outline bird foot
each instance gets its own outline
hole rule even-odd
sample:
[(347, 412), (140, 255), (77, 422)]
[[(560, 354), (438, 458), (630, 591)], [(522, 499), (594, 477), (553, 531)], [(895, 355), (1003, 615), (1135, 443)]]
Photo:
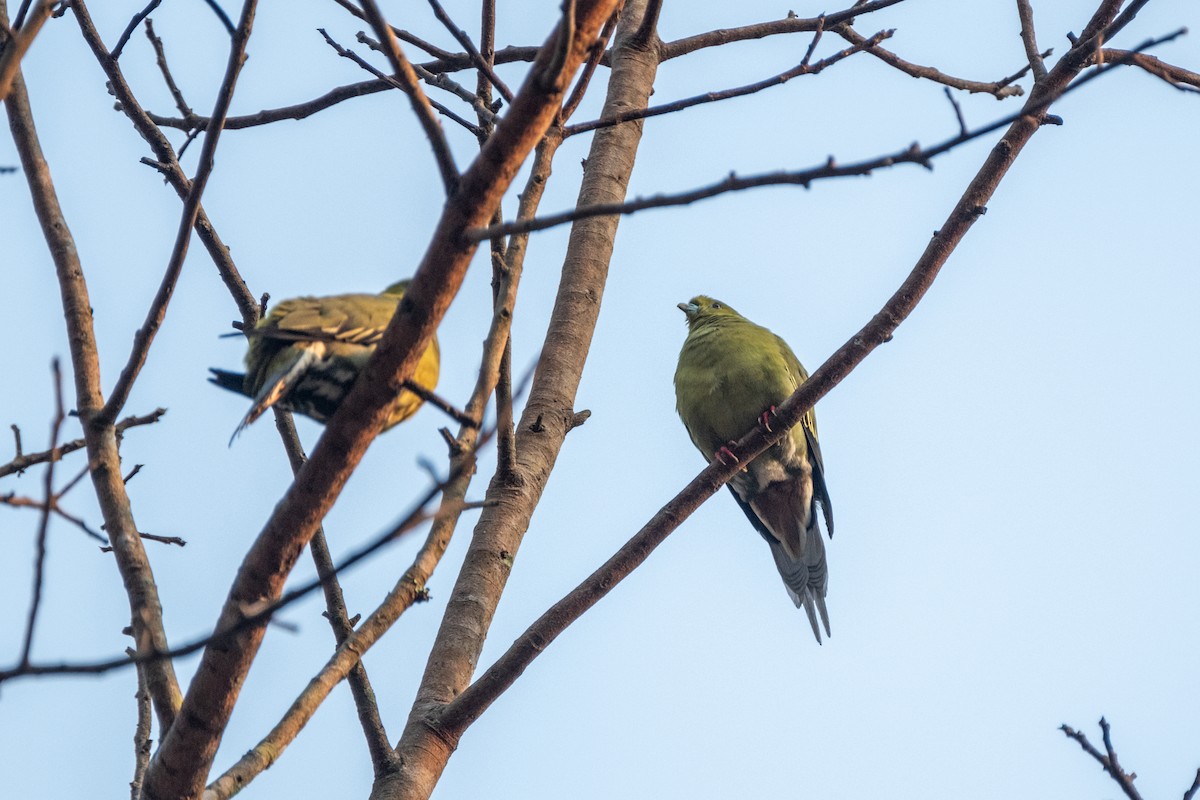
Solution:
[(736, 455), (731, 448), (736, 444), (732, 441), (717, 450), (715, 456), (719, 460), (726, 466), (739, 463), (740, 459)]
[(759, 423), (767, 434), (774, 433), (771, 424), (771, 419), (777, 419), (776, 407), (772, 404), (768, 409), (761, 414), (759, 418)]

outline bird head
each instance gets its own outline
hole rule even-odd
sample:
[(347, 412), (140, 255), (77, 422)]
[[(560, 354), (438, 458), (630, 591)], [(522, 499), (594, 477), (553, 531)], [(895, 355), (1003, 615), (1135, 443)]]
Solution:
[(388, 286), (381, 294), (390, 295), (403, 296), (411, 283), (411, 279), (405, 279)]
[(709, 321), (713, 321), (725, 318), (740, 318), (739, 314), (726, 304), (707, 296), (700, 295), (693, 298), (688, 303), (680, 303), (677, 307), (685, 314), (689, 328)]

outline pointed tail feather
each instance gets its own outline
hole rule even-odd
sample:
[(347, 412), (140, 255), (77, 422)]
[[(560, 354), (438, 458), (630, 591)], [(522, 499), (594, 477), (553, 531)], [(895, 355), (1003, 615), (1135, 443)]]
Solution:
[(818, 643), (822, 641), (818, 620), (818, 616), (827, 636), (832, 636), (825, 600), (828, 582), (824, 543), (816, 526), (814, 517), (814, 524), (807, 529), (804, 555), (797, 559), (792, 559), (781, 545), (771, 542), (771, 551), (787, 592), (797, 607), (803, 607)]

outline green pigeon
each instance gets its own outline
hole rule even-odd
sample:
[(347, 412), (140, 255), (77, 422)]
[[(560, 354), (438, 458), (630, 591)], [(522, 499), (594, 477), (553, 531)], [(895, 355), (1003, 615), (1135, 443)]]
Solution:
[[(770, 429), (775, 411), (809, 376), (788, 345), (771, 331), (744, 318), (726, 304), (704, 295), (678, 305), (687, 318), (688, 332), (682, 348), (674, 378), (678, 413), (694, 444), (709, 462), (737, 460), (729, 447), (759, 423)], [(818, 526), (817, 504), (821, 505), (827, 531), (832, 537), (833, 523), (814, 414), (811, 408), (789, 433), (730, 479), (728, 486), (746, 516), (768, 544), (788, 593), (796, 606), (804, 608), (817, 641), (821, 642), (818, 614), (827, 636), (831, 634), (825, 600), (828, 583), (825, 545)]]
[[(333, 415), (376, 347), (410, 281), (404, 280), (387, 287), (381, 294), (347, 294), (324, 297), (300, 297), (279, 302), (250, 331), (245, 374), (212, 368), (211, 383), (252, 398), (253, 404), (235, 431), (234, 436), (273, 406), (300, 413), (323, 423)], [(436, 336), (422, 355), (412, 380), (419, 386), (433, 392), (439, 377), (440, 353)], [(412, 391), (402, 390), (394, 401), (384, 431), (412, 416), (425, 401)]]

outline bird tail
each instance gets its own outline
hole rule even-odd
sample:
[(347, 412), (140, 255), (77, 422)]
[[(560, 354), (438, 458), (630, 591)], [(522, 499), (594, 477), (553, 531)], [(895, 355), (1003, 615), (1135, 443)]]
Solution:
[(825, 600), (828, 583), (828, 575), (824, 542), (816, 523), (815, 513), (812, 517), (812, 523), (805, 532), (806, 540), (800, 556), (793, 559), (779, 543), (771, 541), (771, 551), (787, 592), (797, 607), (803, 607), (818, 643), (822, 641), (818, 617), (827, 637), (832, 635)]
[(216, 368), (209, 368), (212, 375), (208, 380), (211, 383), (220, 387), (240, 394), (248, 396), (244, 387), (245, 373), (228, 371)]

